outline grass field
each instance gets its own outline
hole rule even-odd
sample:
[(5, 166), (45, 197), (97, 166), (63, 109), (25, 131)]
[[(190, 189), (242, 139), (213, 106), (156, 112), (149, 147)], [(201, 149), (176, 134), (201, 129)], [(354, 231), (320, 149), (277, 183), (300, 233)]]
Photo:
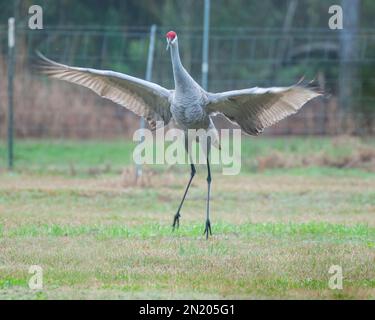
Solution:
[[(131, 167), (132, 143), (124, 141), (105, 142), (19, 141), (16, 145), (16, 171), (5, 171), (5, 146), (0, 144), (0, 229), (0, 299), (135, 298), (262, 298), (375, 299), (375, 176), (371, 156), (375, 147), (373, 142), (348, 139), (296, 138), (259, 138), (244, 141), (242, 155), (242, 173), (238, 176), (222, 176), (216, 167), (213, 179), (211, 220), (214, 235), (207, 242), (203, 236), (205, 214), (206, 172), (204, 166), (199, 168), (183, 210), (180, 229), (172, 233), (171, 223), (189, 176), (189, 167), (147, 169), (142, 184), (134, 185)], [(43, 267), (44, 290), (33, 291), (28, 288), (28, 267), (35, 264)], [(343, 272), (343, 290), (331, 290), (328, 286), (330, 265), (341, 265)]]

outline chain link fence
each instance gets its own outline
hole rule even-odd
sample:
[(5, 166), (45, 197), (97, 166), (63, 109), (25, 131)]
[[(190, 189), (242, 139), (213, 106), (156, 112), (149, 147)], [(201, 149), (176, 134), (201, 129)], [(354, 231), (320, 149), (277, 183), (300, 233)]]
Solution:
[[(99, 97), (87, 89), (42, 77), (35, 71), (36, 57), (35, 50), (39, 50), (50, 59), (72, 65), (113, 70), (144, 78), (149, 44), (150, 27), (96, 28), (74, 26), (57, 28), (47, 27), (42, 30), (30, 30), (24, 27), (17, 27), (14, 100), (15, 137), (20, 138), (84, 138), (97, 139), (121, 137), (131, 137), (139, 122), (137, 117), (125, 109)], [(258, 86), (288, 86), (294, 84), (303, 76), (308, 80), (315, 80), (314, 85), (325, 93), (324, 97), (311, 102), (298, 114), (283, 121), (265, 132), (271, 135), (328, 135), (344, 133), (340, 125), (342, 113), (339, 103), (340, 62), (340, 50), (339, 31), (324, 29), (292, 29), (286, 34), (280, 29), (212, 29), (210, 35), (209, 77), (208, 86), (210, 91), (223, 91)], [(356, 37), (358, 48), (356, 58), (348, 62), (356, 66), (358, 71), (354, 80), (360, 89), (356, 91), (352, 108), (345, 111), (345, 116), (351, 119), (350, 133), (365, 135), (374, 133), (375, 91), (371, 88), (375, 83), (374, 69), (375, 65), (375, 30), (360, 30)], [(201, 78), (202, 44), (202, 29), (178, 29), (181, 55), (184, 65), (198, 82)], [(153, 75), (153, 81), (168, 88), (173, 88), (173, 79), (170, 59), (164, 36), (168, 28), (157, 28)], [(1, 28), (0, 34), (0, 135), (3, 140), (6, 136), (7, 100), (7, 29)], [(219, 115), (215, 120), (219, 126), (229, 124)]]

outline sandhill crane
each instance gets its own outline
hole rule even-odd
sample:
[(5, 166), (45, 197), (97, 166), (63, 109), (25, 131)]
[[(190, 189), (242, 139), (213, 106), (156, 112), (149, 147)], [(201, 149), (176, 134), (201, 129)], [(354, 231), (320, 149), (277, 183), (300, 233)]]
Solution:
[[(57, 63), (40, 55), (44, 62), (44, 73), (51, 77), (81, 85), (92, 90), (101, 96), (121, 105), (146, 119), (151, 129), (155, 129), (157, 121), (162, 121), (166, 125), (173, 118), (179, 127), (186, 131), (190, 129), (216, 130), (211, 117), (215, 113), (221, 113), (230, 120), (238, 124), (244, 132), (250, 135), (259, 135), (265, 128), (296, 112), (306, 103), (320, 94), (299, 85), (295, 85), (290, 87), (254, 88), (217, 93), (211, 93), (204, 90), (189, 74), (182, 65), (179, 53), (178, 38), (176, 32), (171, 31), (166, 34), (167, 50), (170, 49), (175, 87), (175, 90), (169, 90), (154, 83), (117, 72), (75, 67)], [(207, 186), (206, 219), (204, 233), (207, 239), (212, 234), (210, 219), (210, 202), (211, 174), (209, 158), (210, 144), (218, 145), (218, 141), (208, 141), (206, 158), (207, 162)], [(195, 166), (191, 163), (191, 175), (179, 206), (173, 220), (173, 230), (179, 227), (180, 212), (196, 171)], [(187, 140), (185, 146), (188, 152)]]

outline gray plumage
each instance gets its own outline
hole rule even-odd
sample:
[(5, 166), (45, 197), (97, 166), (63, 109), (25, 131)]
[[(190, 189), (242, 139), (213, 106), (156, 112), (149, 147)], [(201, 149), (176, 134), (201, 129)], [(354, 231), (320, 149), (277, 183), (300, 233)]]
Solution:
[(137, 115), (145, 117), (151, 128), (155, 129), (155, 121), (164, 121), (165, 126), (173, 118), (182, 129), (208, 129), (213, 125), (210, 116), (216, 113), (220, 113), (239, 125), (243, 131), (251, 135), (257, 135), (265, 129), (286, 117), (297, 112), (304, 104), (320, 94), (301, 86), (262, 88), (254, 88), (217, 93), (206, 92), (189, 74), (183, 66), (180, 59), (177, 35), (170, 43), (175, 89), (170, 91), (154, 83), (117, 72), (87, 68), (72, 67), (52, 61), (39, 54), (43, 61), (43, 72), (51, 77), (81, 85), (92, 90), (101, 96), (121, 105), (132, 111)]
[[(206, 92), (189, 74), (182, 65), (179, 53), (178, 40), (176, 33), (172, 31), (167, 33), (168, 48), (170, 48), (175, 86), (175, 90), (168, 90), (156, 84), (117, 72), (67, 66), (48, 59), (40, 54), (43, 64), (43, 72), (51, 77), (81, 85), (92, 90), (101, 96), (111, 100), (127, 108), (148, 121), (151, 129), (155, 129), (158, 121), (163, 121), (166, 126), (173, 117), (178, 127), (186, 131), (190, 129), (203, 129), (213, 132), (215, 139), (211, 143), (219, 148), (219, 136), (210, 116), (219, 113), (223, 114), (230, 120), (238, 124), (245, 133), (252, 135), (258, 135), (266, 128), (288, 116), (295, 113), (306, 103), (320, 94), (299, 85), (289, 87), (255, 88), (217, 93)], [(209, 163), (207, 154), (208, 177), (207, 216), (205, 232), (207, 239), (211, 229), (209, 218), (209, 207), (211, 176)], [(195, 166), (191, 164), (191, 177), (173, 223), (173, 227), (179, 226), (180, 211), (195, 172)]]

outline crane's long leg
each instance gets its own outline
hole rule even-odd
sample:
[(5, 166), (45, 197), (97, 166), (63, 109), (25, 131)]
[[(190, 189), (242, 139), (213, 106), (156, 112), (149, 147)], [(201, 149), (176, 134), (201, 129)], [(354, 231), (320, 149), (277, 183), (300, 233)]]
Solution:
[(209, 157), (207, 154), (207, 168), (208, 172), (207, 181), (208, 187), (207, 198), (206, 217), (206, 221), (204, 234), (206, 235), (206, 239), (208, 239), (209, 234), (212, 235), (211, 226), (209, 215), (210, 209), (210, 197), (211, 181), (212, 181), (211, 177), (211, 173), (209, 161)]
[(212, 179), (211, 177), (210, 162), (209, 157), (210, 159), (211, 143), (211, 138), (209, 135), (207, 138), (206, 152), (207, 168), (208, 175), (207, 176), (207, 187), (208, 187), (207, 192), (207, 196), (206, 217), (206, 221), (204, 233), (206, 235), (206, 239), (208, 239), (209, 234), (212, 235), (210, 219), (210, 199), (211, 183)]
[(187, 186), (184, 193), (183, 197), (179, 206), (176, 214), (174, 217), (173, 226), (172, 224), (173, 230), (177, 227), (178, 229), (179, 225), (180, 211), (183, 205), (185, 198), (190, 187), (192, 181), (195, 175), (196, 171), (195, 167), (193, 163), (191, 163), (191, 176)]
[(183, 197), (179, 206), (177, 212), (174, 217), (173, 225), (172, 226), (174, 231), (177, 226), (178, 229), (179, 225), (179, 218), (181, 217), (180, 212), (181, 209), (185, 200), (186, 196), (196, 172), (195, 165), (194, 167), (193, 161), (191, 155), (189, 151), (189, 140), (187, 135), (185, 133), (185, 149), (188, 155), (190, 161), (191, 169), (191, 176), (185, 190)]

